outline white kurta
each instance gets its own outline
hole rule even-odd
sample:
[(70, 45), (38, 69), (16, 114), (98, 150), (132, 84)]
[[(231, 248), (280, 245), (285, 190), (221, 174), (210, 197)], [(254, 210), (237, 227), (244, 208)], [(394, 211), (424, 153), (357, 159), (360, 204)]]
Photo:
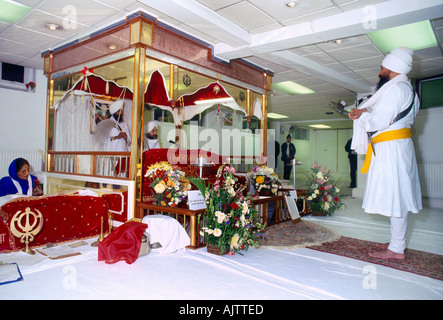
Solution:
[[(116, 151), (125, 152), (130, 151), (131, 139), (131, 134), (129, 129), (126, 123), (124, 122), (122, 122), (118, 123), (118, 124), (120, 128), (120, 129), (116, 125), (111, 129), (109, 136), (110, 138), (113, 137), (117, 136), (120, 132), (121, 128), (121, 131), (125, 132), (127, 136), (126, 140), (124, 139), (116, 139), (111, 141), (110, 144), (110, 150), (112, 151)], [(115, 123), (115, 125), (118, 122), (113, 119)]]
[[(377, 143), (374, 147), (375, 153), (372, 157), (371, 164), (368, 172), (365, 192), (362, 206), (367, 213), (375, 213), (391, 217), (400, 217), (409, 212), (418, 213), (422, 208), (422, 201), (415, 153), (412, 138)], [(411, 85), (407, 82), (401, 81), (391, 86), (373, 107), (372, 111), (363, 113), (359, 120), (359, 124), (368, 132), (378, 131), (374, 136), (386, 131), (395, 130), (412, 126), (420, 105), (416, 102), (414, 107), (407, 116), (391, 125), (390, 122), (402, 111), (409, 107), (414, 96)]]

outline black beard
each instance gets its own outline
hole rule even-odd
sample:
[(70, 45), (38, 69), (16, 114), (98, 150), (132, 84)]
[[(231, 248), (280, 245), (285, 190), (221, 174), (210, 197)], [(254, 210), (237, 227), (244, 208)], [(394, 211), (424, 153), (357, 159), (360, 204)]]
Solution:
[(152, 140), (156, 140), (157, 138), (157, 134), (153, 135), (148, 133), (146, 133), (147, 138)]
[(114, 114), (112, 115), (115, 120), (120, 123), (121, 122), (123, 121), (123, 117), (120, 115)]
[(379, 76), (379, 80), (380, 79), (378, 83), (377, 84), (377, 88), (376, 86), (377, 91), (385, 84), (389, 81), (389, 75), (385, 76)]

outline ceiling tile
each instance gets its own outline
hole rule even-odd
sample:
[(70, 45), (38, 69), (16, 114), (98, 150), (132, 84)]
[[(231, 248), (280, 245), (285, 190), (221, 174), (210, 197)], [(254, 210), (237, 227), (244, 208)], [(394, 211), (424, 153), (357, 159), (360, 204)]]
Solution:
[(112, 14), (118, 11), (118, 10), (95, 1), (85, 0), (77, 0), (74, 2), (71, 0), (46, 0), (38, 9), (47, 13), (55, 15), (62, 18), (73, 19), (80, 23), (87, 25), (92, 25), (101, 20), (103, 16)]
[(344, 48), (343, 49), (333, 50), (328, 51), (328, 54), (336, 60), (343, 62), (354, 60), (363, 59), (370, 57), (376, 56), (377, 57), (381, 55), (380, 51), (372, 44), (368, 44), (364, 45), (357, 46)]
[(1, 34), (1, 37), (14, 42), (20, 43), (24, 43), (30, 45), (39, 47), (44, 48), (51, 44), (55, 41), (63, 40), (63, 38), (56, 37), (34, 31), (30, 29), (16, 26), (13, 26)]
[(310, 15), (328, 8), (332, 8), (334, 6), (330, 0), (302, 1), (298, 1), (298, 4), (294, 8), (290, 8), (286, 6), (287, 0), (275, 0), (271, 1), (267, 0), (249, 0), (249, 2), (278, 21), (288, 21), (293, 20), (295, 21), (291, 23), (300, 23), (294, 20), (301, 17), (306, 15)]
[(322, 18), (327, 17), (331, 15), (335, 15), (341, 13), (341, 11), (335, 7), (329, 7), (324, 9), (323, 9), (313, 12), (306, 14), (300, 15), (290, 19), (284, 20), (281, 21), (282, 25), (287, 26), (288, 26), (300, 23)]
[(333, 41), (329, 41), (316, 44), (317, 47), (326, 52), (343, 49), (351, 47), (363, 45), (372, 43), (369, 38), (365, 35), (361, 35), (359, 36), (350, 37), (339, 39), (335, 39), (337, 40), (341, 40), (341, 43), (337, 43)]
[[(55, 16), (39, 10), (33, 10), (26, 18), (16, 24), (17, 26), (33, 30), (34, 32), (38, 32), (45, 33), (51, 36), (63, 39), (71, 35), (74, 35), (78, 32), (80, 32), (85, 29), (86, 25), (81, 24), (73, 22), (66, 23), (62, 17)], [(59, 29), (53, 31), (49, 30), (46, 26), (48, 24), (55, 24), (59, 26)]]
[(320, 53), (317, 53), (306, 55), (304, 57), (310, 60), (318, 63), (323, 65), (328, 64), (336, 63), (338, 61), (332, 57), (328, 54), (323, 52), (318, 52)]
[(315, 53), (319, 53), (323, 51), (318, 47), (318, 44), (314, 45), (308, 45), (291, 49), (288, 50), (302, 56), (303, 56)]
[(344, 62), (343, 64), (353, 71), (363, 70), (372, 68), (376, 68), (380, 66), (382, 61), (384, 57), (383, 55), (379, 55), (381, 56), (372, 57)]
[(244, 2), (244, 0), (222, 0), (224, 1), (216, 0), (196, 0), (196, 2), (198, 2), (207, 7), (215, 11), (232, 5), (240, 2)]
[(261, 27), (264, 25), (272, 24), (276, 21), (265, 13), (249, 3), (249, 2), (244, 1), (228, 7), (226, 7), (217, 11), (219, 14), (243, 28), (248, 31)]
[(25, 43), (20, 43), (8, 40), (9, 39), (1, 38), (0, 36), (0, 52), (7, 52), (16, 55), (20, 55), (24, 53), (25, 52), (34, 51), (32, 52), (36, 52), (38, 51), (38, 47), (34, 47)]

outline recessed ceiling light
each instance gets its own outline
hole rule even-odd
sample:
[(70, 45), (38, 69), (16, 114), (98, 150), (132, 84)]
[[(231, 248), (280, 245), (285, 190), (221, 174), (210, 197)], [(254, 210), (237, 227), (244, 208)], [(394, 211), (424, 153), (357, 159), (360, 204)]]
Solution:
[(286, 4), (286, 6), (292, 8), (296, 6), (297, 5), (297, 1), (288, 1)]
[(268, 118), (275, 119), (285, 119), (289, 117), (287, 116), (275, 113), (269, 113), (267, 114)]
[(115, 50), (117, 47), (117, 45), (115, 44), (110, 44), (106, 46), (111, 50)]
[(5, 22), (11, 24), (15, 22), (29, 12), (31, 8), (22, 4), (16, 2), (11, 0), (0, 0), (0, 21)]
[(429, 20), (418, 22), (397, 27), (376, 31), (367, 34), (374, 44), (385, 54), (400, 46), (411, 48), (413, 50), (418, 50), (436, 46), (438, 45), (433, 29)]
[(46, 27), (51, 30), (53, 31), (56, 30), (60, 28), (59, 25), (53, 23), (49, 23), (45, 25), (47, 26)]
[(318, 129), (330, 129), (331, 127), (331, 126), (320, 124), (316, 124), (318, 125), (309, 125), (309, 127), (312, 127)]
[(272, 84), (272, 88), (274, 91), (274, 89), (281, 92), (292, 95), (299, 94), (311, 94), (316, 92), (308, 88), (298, 84), (292, 81), (282, 81), (284, 82), (280, 82)]

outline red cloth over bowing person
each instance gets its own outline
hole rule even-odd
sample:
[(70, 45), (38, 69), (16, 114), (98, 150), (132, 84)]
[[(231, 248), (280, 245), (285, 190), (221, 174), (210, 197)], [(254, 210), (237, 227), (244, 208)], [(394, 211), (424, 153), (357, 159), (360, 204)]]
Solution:
[(98, 261), (104, 261), (109, 264), (112, 264), (120, 261), (124, 261), (129, 264), (135, 262), (139, 255), (142, 241), (143, 234), (147, 227), (147, 224), (133, 221), (130, 221), (123, 224), (117, 228), (98, 244)]

